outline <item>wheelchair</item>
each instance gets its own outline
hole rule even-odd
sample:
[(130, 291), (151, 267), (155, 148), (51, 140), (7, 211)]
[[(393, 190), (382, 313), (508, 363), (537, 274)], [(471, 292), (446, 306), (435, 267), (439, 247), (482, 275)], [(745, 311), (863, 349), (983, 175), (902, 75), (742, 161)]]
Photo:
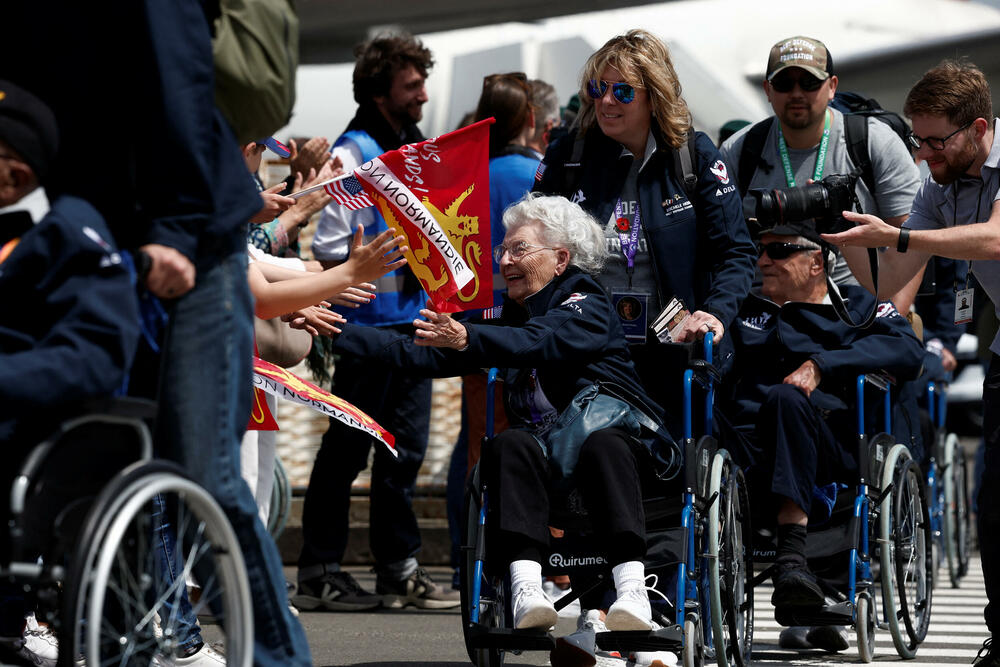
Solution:
[(969, 506), (968, 471), (965, 453), (954, 433), (949, 433), (946, 428), (947, 386), (943, 383), (931, 381), (926, 385), (926, 403), (933, 439), (928, 445), (930, 456), (926, 464), (926, 490), (933, 535), (934, 583), (937, 584), (939, 567), (945, 559), (952, 588), (958, 588), (963, 577), (968, 573), (971, 549)]
[[(155, 416), (155, 404), (134, 399), (119, 399), (88, 406), (86, 412), (61, 424), (51, 436), (31, 450), (21, 464), (10, 490), (9, 557), (0, 561), (0, 579), (24, 592), (26, 608), (34, 608), (38, 620), (49, 623), (59, 641), (59, 665), (143, 665), (179, 655), (178, 619), (182, 605), (190, 604), (193, 614), (211, 614), (218, 622), (229, 665), (252, 665), (253, 622), (248, 581), (241, 550), (227, 518), (215, 500), (173, 463), (152, 459), (152, 440), (147, 422)], [(174, 558), (165, 557), (161, 531), (168, 526), (176, 533)], [(169, 561), (176, 572), (172, 582), (162, 575)]]
[[(660, 628), (645, 632), (597, 632), (595, 646), (606, 651), (673, 651), (681, 657), (684, 667), (699, 667), (707, 662), (724, 667), (749, 665), (753, 632), (752, 558), (747, 543), (751, 534), (748, 492), (742, 471), (711, 435), (714, 385), (721, 378), (711, 363), (711, 335), (707, 335), (703, 359), (693, 360), (683, 374), (685, 463), (678, 483), (679, 493), (644, 500), (648, 544), (665, 535), (664, 528), (681, 535), (674, 557), (654, 562), (647, 552), (647, 571), (673, 572), (676, 580), (674, 601), (653, 602), (653, 617)], [(513, 629), (508, 573), (490, 567), (486, 524), (490, 490), (483, 485), (478, 465), (473, 468), (466, 494), (467, 514), (460, 566), (463, 633), (470, 660), (479, 667), (501, 667), (508, 653), (519, 654), (526, 650), (553, 650), (557, 640), (546, 631)], [(570, 574), (575, 587), (554, 604), (558, 611), (610, 579), (610, 570), (592, 536), (574, 533), (569, 519), (558, 548), (543, 563), (543, 575)], [(693, 390), (696, 384), (704, 393), (704, 432), (696, 440), (693, 425)], [(490, 370), (488, 382), (487, 438), (493, 433), (492, 409), (497, 370)]]
[[(867, 664), (875, 658), (875, 631), (889, 629), (897, 652), (904, 660), (915, 657), (919, 644), (925, 639), (930, 620), (932, 591), (932, 533), (922, 471), (905, 445), (897, 444), (891, 433), (891, 412), (890, 382), (885, 378), (872, 374), (858, 376), (856, 383), (857, 415), (857, 443), (859, 476), (853, 493), (839, 493), (829, 521), (819, 526), (810, 525), (807, 543), (807, 555), (811, 564), (820, 559), (839, 568), (846, 550), (847, 569), (846, 592), (823, 581), (829, 602), (821, 608), (775, 609), (775, 618), (782, 626), (854, 626), (859, 656)], [(865, 400), (867, 387), (881, 392), (884, 431), (869, 437), (866, 433)], [(774, 545), (757, 539), (753, 546), (754, 556), (759, 563), (774, 560)], [(754, 577), (752, 584), (757, 586), (770, 577), (774, 567), (773, 563)]]
[(280, 456), (276, 454), (273, 473), (274, 479), (271, 495), (270, 508), (267, 525), (268, 532), (276, 542), (284, 531), (291, 513), (293, 493), (289, 478)]

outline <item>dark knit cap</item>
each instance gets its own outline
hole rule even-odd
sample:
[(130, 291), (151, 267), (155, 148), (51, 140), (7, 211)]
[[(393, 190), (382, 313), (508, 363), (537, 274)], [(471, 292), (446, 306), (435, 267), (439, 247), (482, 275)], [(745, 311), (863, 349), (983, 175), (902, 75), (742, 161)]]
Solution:
[(55, 158), (58, 145), (58, 130), (55, 116), (45, 103), (34, 95), (6, 80), (0, 80), (0, 139), (11, 147), (33, 170), (40, 183), (44, 184)]

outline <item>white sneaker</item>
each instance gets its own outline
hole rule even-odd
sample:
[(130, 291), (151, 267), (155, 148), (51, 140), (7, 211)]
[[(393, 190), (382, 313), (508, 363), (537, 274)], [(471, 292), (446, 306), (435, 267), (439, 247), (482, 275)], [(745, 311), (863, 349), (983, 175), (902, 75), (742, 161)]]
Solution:
[(577, 631), (591, 631), (595, 633), (602, 633), (608, 631), (605, 621), (601, 619), (601, 612), (599, 609), (583, 610), (577, 621)]
[(514, 627), (518, 629), (533, 628), (548, 630), (554, 626), (558, 619), (558, 615), (552, 603), (547, 597), (539, 585), (535, 584), (526, 584), (519, 589), (515, 595), (513, 601)]
[(58, 642), (56, 636), (47, 625), (39, 625), (33, 612), (26, 616), (25, 628), (22, 634), (21, 643), (18, 655), (36, 665), (43, 667), (55, 667), (58, 659)]
[(222, 667), (226, 665), (226, 658), (222, 653), (211, 646), (206, 642), (197, 652), (189, 656), (183, 657), (176, 657), (161, 655), (154, 656), (153, 663), (154, 667)]
[(632, 659), (628, 663), (628, 667), (675, 667), (679, 664), (677, 655), (669, 651), (657, 651), (655, 652), (634, 652)]
[(651, 609), (648, 596), (645, 587), (637, 587), (619, 591), (617, 599), (611, 606), (606, 616), (605, 623), (608, 629), (614, 631), (647, 631), (652, 629)]

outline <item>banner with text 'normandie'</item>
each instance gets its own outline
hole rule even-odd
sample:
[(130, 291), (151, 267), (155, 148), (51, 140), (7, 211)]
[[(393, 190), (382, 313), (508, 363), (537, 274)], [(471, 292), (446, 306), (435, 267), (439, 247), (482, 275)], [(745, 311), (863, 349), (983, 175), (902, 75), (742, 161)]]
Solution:
[(438, 137), (391, 151), (358, 167), (353, 173), (380, 211), (389, 227), (406, 236), (408, 266), (414, 272), (439, 312), (454, 312), (476, 308), (489, 308), (492, 304), (492, 275), (489, 193), (488, 135), (491, 118)]
[(369, 416), (351, 404), (282, 368), (254, 356), (254, 371), (253, 382), (254, 388), (287, 400), (304, 405), (336, 419), (350, 427), (362, 430), (386, 445), (392, 455), (398, 457), (394, 444), (394, 436), (383, 428)]

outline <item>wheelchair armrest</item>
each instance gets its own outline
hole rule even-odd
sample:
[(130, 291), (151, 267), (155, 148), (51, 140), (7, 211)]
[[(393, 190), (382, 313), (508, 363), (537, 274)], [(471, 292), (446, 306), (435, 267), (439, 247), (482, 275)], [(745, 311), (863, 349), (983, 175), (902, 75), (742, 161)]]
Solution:
[(890, 387), (896, 383), (894, 377), (884, 371), (877, 371), (869, 373), (858, 375), (858, 380), (859, 386), (863, 384), (868, 384), (883, 392), (889, 391)]

